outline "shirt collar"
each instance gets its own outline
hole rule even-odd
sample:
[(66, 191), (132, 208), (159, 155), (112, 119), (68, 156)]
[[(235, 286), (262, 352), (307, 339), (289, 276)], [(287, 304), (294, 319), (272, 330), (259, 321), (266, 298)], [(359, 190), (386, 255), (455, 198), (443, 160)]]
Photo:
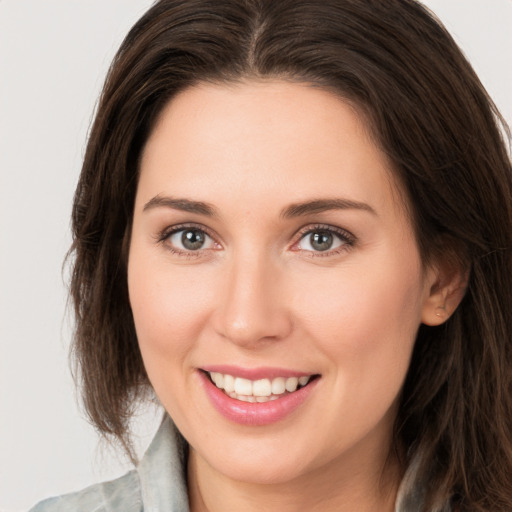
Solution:
[(169, 416), (166, 414), (154, 438), (145, 454), (139, 463), (137, 469), (139, 475), (144, 512), (189, 512), (189, 506), (185, 476), (185, 443)]

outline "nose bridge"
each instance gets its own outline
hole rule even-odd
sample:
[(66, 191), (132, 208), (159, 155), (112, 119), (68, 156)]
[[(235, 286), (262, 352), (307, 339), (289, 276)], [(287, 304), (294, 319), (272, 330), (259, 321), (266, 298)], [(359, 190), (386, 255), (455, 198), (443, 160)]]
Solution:
[(252, 251), (233, 257), (224, 280), (225, 286), (222, 293), (222, 299), (217, 312), (217, 332), (234, 343), (247, 346), (263, 341), (278, 340), (286, 336), (291, 328), (291, 319), (282, 298), (283, 294), (280, 285), (282, 281), (281, 270), (278, 264), (263, 252), (256, 252)]

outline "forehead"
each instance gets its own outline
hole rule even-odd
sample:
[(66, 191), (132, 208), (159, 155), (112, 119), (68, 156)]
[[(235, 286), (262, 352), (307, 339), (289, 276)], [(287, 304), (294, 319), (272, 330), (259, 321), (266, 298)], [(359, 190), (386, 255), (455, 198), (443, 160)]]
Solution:
[(225, 85), (202, 84), (185, 90), (172, 99), (162, 111), (143, 151), (138, 195), (148, 200), (157, 194), (183, 195), (210, 202), (228, 202), (238, 198), (238, 202), (270, 205), (273, 200), (297, 202), (316, 197), (339, 196), (360, 201), (371, 201), (376, 209), (388, 207), (387, 202), (395, 203), (398, 189), (388, 159), (372, 140), (363, 118), (352, 105), (329, 92), (306, 84), (273, 81)]

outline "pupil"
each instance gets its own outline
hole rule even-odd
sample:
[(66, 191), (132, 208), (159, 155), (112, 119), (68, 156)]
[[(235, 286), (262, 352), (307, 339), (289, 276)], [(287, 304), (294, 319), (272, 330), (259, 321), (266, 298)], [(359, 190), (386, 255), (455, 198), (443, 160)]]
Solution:
[(311, 246), (316, 250), (320, 251), (324, 251), (330, 249), (332, 245), (333, 241), (333, 235), (328, 232), (316, 232), (311, 235)]
[(182, 237), (182, 243), (185, 248), (189, 250), (196, 250), (201, 248), (205, 241), (203, 232), (196, 230), (189, 230), (183, 232)]

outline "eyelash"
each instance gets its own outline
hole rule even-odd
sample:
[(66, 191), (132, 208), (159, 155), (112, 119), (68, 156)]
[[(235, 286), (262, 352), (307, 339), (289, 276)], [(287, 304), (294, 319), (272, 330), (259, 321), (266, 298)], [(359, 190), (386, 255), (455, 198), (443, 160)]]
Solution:
[[(298, 240), (293, 243), (291, 247), (293, 251), (306, 253), (310, 257), (326, 257), (340, 254), (348, 250), (354, 246), (357, 240), (353, 234), (343, 229), (324, 224), (307, 225), (297, 232)], [(201, 225), (190, 223), (173, 226), (165, 229), (157, 235), (157, 242), (165, 246), (171, 253), (182, 257), (191, 258), (200, 258), (204, 251), (211, 249), (185, 250), (178, 249), (167, 242), (171, 236), (182, 231), (191, 230), (195, 230), (203, 233), (213, 240), (215, 244), (220, 245), (215, 241), (215, 237), (208, 229)], [(294, 248), (309, 235), (316, 232), (325, 232), (333, 235), (343, 242), (341, 246), (331, 250), (321, 251), (314, 251)]]

